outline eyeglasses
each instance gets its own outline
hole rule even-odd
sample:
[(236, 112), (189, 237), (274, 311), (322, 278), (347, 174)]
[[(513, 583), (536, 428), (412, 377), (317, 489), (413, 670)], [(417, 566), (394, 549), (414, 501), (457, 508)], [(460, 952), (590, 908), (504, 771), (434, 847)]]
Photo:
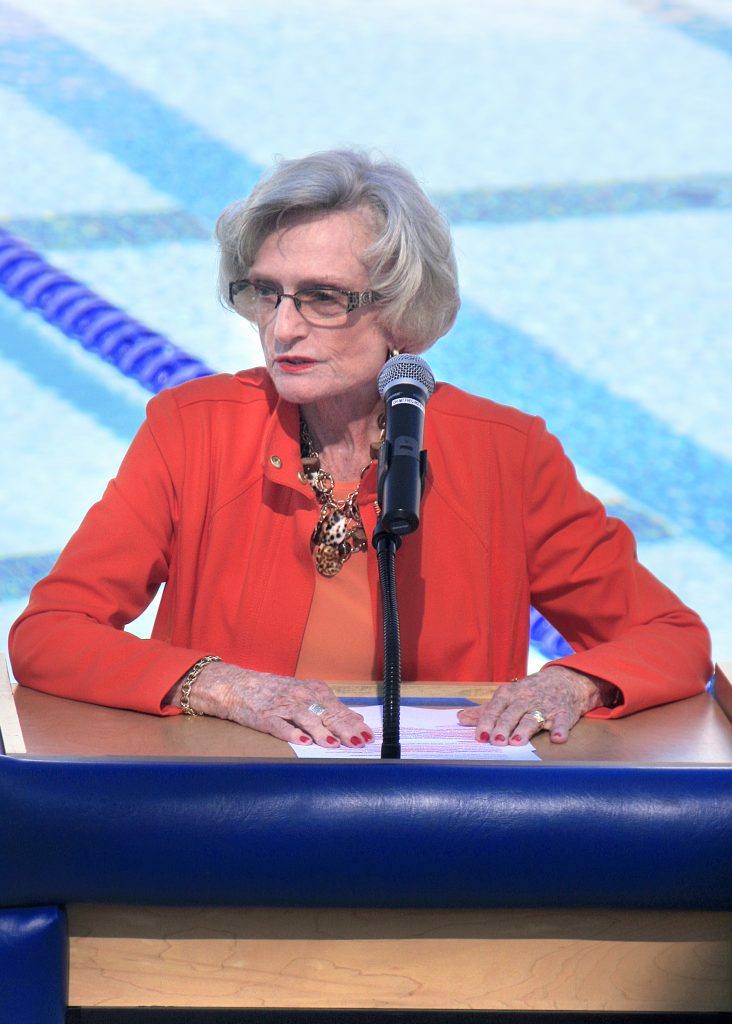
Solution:
[(251, 320), (266, 319), (274, 313), (284, 297), (292, 300), (297, 310), (309, 323), (328, 323), (334, 326), (346, 319), (349, 313), (361, 306), (377, 302), (381, 297), (374, 291), (360, 292), (325, 286), (300, 289), (294, 295), (279, 291), (274, 286), (243, 279), (229, 283), (229, 298), (231, 306), (244, 317)]

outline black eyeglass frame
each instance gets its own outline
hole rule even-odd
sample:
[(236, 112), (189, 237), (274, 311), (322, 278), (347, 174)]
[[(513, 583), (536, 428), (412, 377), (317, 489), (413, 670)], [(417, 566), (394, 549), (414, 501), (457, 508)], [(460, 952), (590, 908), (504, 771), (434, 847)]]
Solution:
[[(381, 296), (373, 290), (369, 290), (361, 292), (328, 286), (302, 288), (293, 294), (281, 292), (272, 289), (277, 295), (277, 300), (272, 308), (272, 313), (278, 308), (283, 298), (291, 298), (297, 311), (301, 313), (301, 298), (299, 298), (302, 292), (332, 292), (346, 296), (348, 301), (345, 311), (345, 315), (362, 306), (374, 303), (380, 300)], [(257, 283), (247, 279), (241, 279), (229, 283), (229, 302), (231, 306), (235, 306), (235, 295), (245, 287), (257, 288)]]

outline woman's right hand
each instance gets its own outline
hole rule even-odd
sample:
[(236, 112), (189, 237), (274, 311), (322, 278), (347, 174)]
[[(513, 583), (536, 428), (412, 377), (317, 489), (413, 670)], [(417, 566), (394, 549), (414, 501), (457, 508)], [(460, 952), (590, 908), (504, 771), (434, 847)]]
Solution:
[[(342, 744), (346, 746), (361, 746), (374, 740), (373, 734), (361, 715), (344, 705), (326, 683), (315, 680), (304, 680), (248, 670), (229, 663), (216, 661), (205, 666), (196, 679), (190, 695), (191, 706), (196, 712), (233, 721), (256, 730), (270, 734), (289, 743), (306, 744), (313, 742), (327, 749), (333, 749)], [(165, 703), (179, 707), (183, 678), (169, 692)], [(318, 716), (308, 709), (315, 702), (326, 710)]]

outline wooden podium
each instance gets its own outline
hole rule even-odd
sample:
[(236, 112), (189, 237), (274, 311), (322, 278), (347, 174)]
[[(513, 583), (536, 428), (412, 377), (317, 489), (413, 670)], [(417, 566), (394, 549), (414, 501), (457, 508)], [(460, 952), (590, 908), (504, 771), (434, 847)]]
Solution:
[[(79, 904), (67, 906), (71, 949), (69, 1006), (83, 1007), (138, 1007), (339, 1008), (462, 1010), (719, 1012), (732, 1008), (732, 914), (724, 911), (675, 911), (531, 909), (419, 910), (211, 907), (165, 907)], [(227, 722), (200, 718), (159, 718), (55, 698), (21, 688), (12, 694), (7, 677), (0, 681), (0, 727), (7, 755), (40, 759), (227, 758), (245, 761), (295, 757), (287, 744)], [(717, 670), (717, 700), (708, 694), (613, 721), (582, 719), (566, 745), (552, 745), (545, 733), (535, 738), (536, 750), (544, 762), (732, 765), (732, 665)], [(423, 697), (426, 705), (436, 694), (479, 699), (491, 689), (404, 684), (404, 696)], [(375, 693), (373, 687), (346, 684), (341, 695), (364, 697)], [(365, 831), (363, 842), (379, 841)], [(482, 763), (487, 773), (501, 767)]]

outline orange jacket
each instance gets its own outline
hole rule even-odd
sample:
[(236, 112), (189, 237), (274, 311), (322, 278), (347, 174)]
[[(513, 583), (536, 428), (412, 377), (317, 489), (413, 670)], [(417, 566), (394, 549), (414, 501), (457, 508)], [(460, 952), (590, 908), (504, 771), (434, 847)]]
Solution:
[[(315, 585), (309, 538), (318, 514), (312, 491), (300, 481), (298, 409), (279, 400), (265, 370), (203, 378), (161, 393), (150, 402), (146, 420), (101, 500), (92, 507), (48, 577), (35, 586), (28, 607), (11, 630), (11, 653), (16, 679), (32, 688), (96, 703), (160, 713), (162, 697), (198, 658), (210, 652), (251, 669), (293, 674)], [(578, 484), (571, 462), (540, 419), (439, 384), (427, 408), (425, 436), (429, 465), (419, 531), (405, 538), (396, 558), (404, 680), (509, 680), (526, 674), (530, 602), (556, 626), (577, 652), (560, 663), (615, 683), (624, 693), (624, 705), (592, 713), (616, 716), (701, 692), (711, 673), (708, 633), (698, 618), (636, 561), (633, 535)], [(122, 629), (147, 606), (162, 583), (166, 584), (150, 641), (140, 639)], [(360, 505), (368, 537), (374, 529), (376, 473), (373, 465), (361, 484)], [(381, 636), (376, 559), (372, 548), (368, 554), (376, 637)], [(333, 623), (333, 644), (339, 643), (338, 624)]]

